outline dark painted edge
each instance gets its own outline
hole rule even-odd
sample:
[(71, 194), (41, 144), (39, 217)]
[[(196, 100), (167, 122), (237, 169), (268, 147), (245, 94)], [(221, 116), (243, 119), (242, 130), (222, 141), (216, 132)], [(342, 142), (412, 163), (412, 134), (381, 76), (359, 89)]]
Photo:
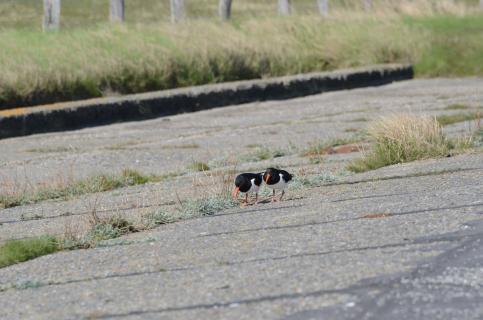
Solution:
[(142, 120), (226, 106), (260, 101), (288, 99), (323, 93), (324, 92), (382, 85), (397, 81), (412, 79), (414, 75), (413, 67), (409, 65), (382, 65), (372, 67), (320, 73), (315, 73), (262, 80), (253, 80), (161, 91), (150, 93), (131, 95), (119, 98), (106, 98), (72, 102), (14, 110), (5, 110), (0, 112), (0, 139), (50, 132), (73, 130), (89, 127), (128, 121)]

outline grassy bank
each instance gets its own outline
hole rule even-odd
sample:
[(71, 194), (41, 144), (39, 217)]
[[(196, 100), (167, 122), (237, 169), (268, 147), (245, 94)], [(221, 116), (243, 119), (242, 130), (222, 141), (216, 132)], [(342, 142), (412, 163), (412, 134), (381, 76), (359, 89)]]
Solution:
[[(275, 11), (273, 3), (247, 1), (231, 23), (219, 23), (216, 18), (192, 19), (173, 27), (165, 18), (140, 20), (146, 12), (132, 8), (133, 21), (122, 26), (102, 24), (104, 13), (89, 25), (89, 19), (83, 24), (75, 19), (59, 33), (44, 34), (18, 17), (2, 18), (0, 25), (8, 26), (0, 30), (0, 106), (14, 106), (139, 92), (243, 79), (250, 79), (381, 63), (400, 62), (415, 62), (418, 76), (483, 75), (483, 18), (459, 7), (444, 11), (432, 11), (385, 8), (370, 15), (362, 14), (353, 8), (335, 9), (330, 19), (322, 19), (313, 13), (316, 1), (298, 4), (298, 14), (287, 18), (277, 17), (269, 13)], [(198, 17), (207, 17), (201, 6), (190, 6), (188, 14)], [(78, 17), (81, 11), (78, 5), (70, 4), (64, 11), (72, 17)], [(209, 3), (210, 12), (216, 12), (216, 4)], [(92, 5), (96, 12), (105, 12), (97, 7)], [(257, 11), (266, 15), (256, 16)], [(166, 6), (163, 1), (158, 6)]]

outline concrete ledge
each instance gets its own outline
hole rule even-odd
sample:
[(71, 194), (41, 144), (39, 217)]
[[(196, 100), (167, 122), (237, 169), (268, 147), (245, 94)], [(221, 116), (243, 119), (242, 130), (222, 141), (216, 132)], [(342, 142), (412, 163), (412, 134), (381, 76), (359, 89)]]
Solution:
[(332, 72), (314, 73), (261, 80), (253, 80), (185, 88), (132, 95), (114, 98), (103, 98), (33, 107), (12, 109), (0, 111), (0, 138), (4, 138), (48, 132), (71, 130), (126, 121), (141, 120), (225, 106), (259, 101), (288, 99), (330, 91), (382, 85), (397, 81), (413, 78), (413, 68), (409, 65), (381, 65), (372, 67), (342, 70)]

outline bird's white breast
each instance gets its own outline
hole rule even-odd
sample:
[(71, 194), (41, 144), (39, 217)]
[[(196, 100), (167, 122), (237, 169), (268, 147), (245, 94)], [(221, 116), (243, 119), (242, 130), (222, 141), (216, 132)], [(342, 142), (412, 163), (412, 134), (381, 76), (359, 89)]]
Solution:
[(284, 180), (282, 174), (279, 174), (280, 178), (280, 180), (275, 184), (271, 185), (267, 185), (268, 187), (272, 189), (276, 189), (281, 190), (286, 188), (287, 184)]
[(253, 179), (255, 178), (251, 179), (251, 186), (249, 190), (246, 192), (258, 192), (259, 188), (260, 187), (255, 184), (255, 179)]

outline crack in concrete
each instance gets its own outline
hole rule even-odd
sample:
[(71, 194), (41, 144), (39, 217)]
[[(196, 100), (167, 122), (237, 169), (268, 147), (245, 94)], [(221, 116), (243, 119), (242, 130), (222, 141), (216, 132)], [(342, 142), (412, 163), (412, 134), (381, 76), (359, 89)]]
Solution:
[[(408, 240), (408, 242), (388, 244), (373, 246), (358, 247), (328, 251), (310, 252), (301, 253), (289, 255), (277, 256), (262, 258), (249, 259), (236, 261), (227, 261), (219, 262), (213, 265), (227, 266), (273, 261), (278, 261), (290, 259), (295, 259), (307, 257), (312, 257), (351, 252), (355, 252), (373, 250), (379, 250), (404, 247), (425, 244), (430, 244), (442, 242), (450, 242), (459, 240), (465, 236), (447, 238), (445, 237), (425, 239), (427, 238), (419, 238), (412, 241)], [(157, 270), (132, 272), (126, 273), (115, 274), (104, 276), (93, 277), (57, 282), (50, 282), (44, 283), (40, 282), (36, 282), (36, 288), (48, 286), (54, 286), (71, 284), (119, 278), (126, 278), (144, 275), (157, 274), (169, 272), (177, 272), (198, 270), (201, 267), (196, 267), (159, 268)], [(11, 290), (22, 290), (22, 286), (19, 287), (14, 285), (12, 286), (4, 286), (4, 289), (0, 288), (0, 292)], [(212, 265), (213, 264), (207, 263), (204, 267)]]
[[(276, 226), (246, 229), (231, 231), (222, 232), (207, 234), (200, 235), (199, 237), (208, 237), (224, 235), (228, 235), (246, 233), (262, 231), (274, 230), (278, 230), (300, 228), (311, 226), (325, 225), (335, 223), (353, 221), (362, 220), (366, 220), (366, 217), (358, 217), (354, 218), (348, 218), (340, 219), (318, 222), (313, 222), (280, 226)], [(440, 211), (445, 210), (458, 209), (483, 206), (483, 201), (482, 203), (478, 203), (463, 205), (433, 208), (417, 210), (413, 210), (402, 212), (384, 212), (387, 214), (387, 218), (398, 216), (417, 214), (429, 212)]]

